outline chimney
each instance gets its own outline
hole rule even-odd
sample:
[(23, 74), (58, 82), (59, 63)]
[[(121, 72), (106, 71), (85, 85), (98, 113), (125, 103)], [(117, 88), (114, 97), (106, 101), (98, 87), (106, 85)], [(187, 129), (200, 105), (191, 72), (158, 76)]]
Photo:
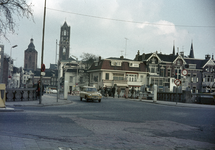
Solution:
[(214, 60), (214, 54), (212, 54), (212, 60)]
[(205, 54), (205, 59), (208, 60), (210, 59), (210, 55), (208, 53), (206, 56)]
[(123, 58), (124, 60), (124, 56), (120, 56), (121, 61)]
[(99, 56), (99, 61), (98, 59), (99, 63), (101, 60), (101, 56)]
[(183, 58), (184, 56), (184, 52), (182, 51), (181, 50), (180, 54)]

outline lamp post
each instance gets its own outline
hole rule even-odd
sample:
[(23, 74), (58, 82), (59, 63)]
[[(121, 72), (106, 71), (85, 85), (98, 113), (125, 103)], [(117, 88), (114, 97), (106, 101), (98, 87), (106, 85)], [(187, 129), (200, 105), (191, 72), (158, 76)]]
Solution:
[(43, 103), (42, 102), (42, 94), (43, 90), (42, 81), (42, 70), (43, 60), (44, 46), (44, 42), (45, 28), (45, 24), (46, 10), (46, 0), (45, 0), (44, 7), (44, 12), (43, 21), (43, 25), (42, 40), (42, 46), (41, 61), (41, 67), (40, 82), (40, 93), (39, 104)]
[[(11, 63), (12, 59), (12, 49), (18, 46), (19, 45), (15, 45), (11, 47), (10, 54), (10, 58), (8, 64), (8, 78), (11, 76), (11, 64), (12, 62)], [(8, 87), (10, 88), (10, 83), (8, 79)], [(12, 78), (13, 77), (11, 77), (11, 78)]]
[(72, 55), (75, 59), (76, 57), (77, 64), (76, 71), (77, 69), (76, 78), (75, 88), (76, 90), (76, 85), (78, 82), (78, 58), (76, 56)]

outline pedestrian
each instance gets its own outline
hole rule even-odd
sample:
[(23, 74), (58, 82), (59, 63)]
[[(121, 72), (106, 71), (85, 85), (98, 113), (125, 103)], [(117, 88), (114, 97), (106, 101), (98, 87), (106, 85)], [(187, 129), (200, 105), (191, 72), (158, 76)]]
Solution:
[(129, 89), (130, 88), (126, 87), (125, 92), (125, 97), (127, 100), (128, 97)]
[(113, 99), (115, 95), (115, 89), (116, 91), (115, 87), (115, 85), (112, 89)]
[[(40, 99), (40, 93), (41, 83), (39, 79), (38, 82), (36, 91), (37, 95), (37, 99)], [(42, 93), (41, 97), (43, 94), (44, 88), (42, 84)]]
[(134, 87), (132, 87), (131, 92), (131, 98), (134, 98)]
[(121, 92), (121, 88), (119, 86), (117, 89), (118, 99), (119, 97)]
[(104, 91), (105, 92), (105, 96), (108, 97), (108, 90), (106, 85)]

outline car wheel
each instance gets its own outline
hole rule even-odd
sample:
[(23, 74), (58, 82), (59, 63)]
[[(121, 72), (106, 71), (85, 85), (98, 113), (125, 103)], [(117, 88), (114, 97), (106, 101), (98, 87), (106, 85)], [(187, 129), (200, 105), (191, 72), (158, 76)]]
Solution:
[(82, 97), (80, 97), (80, 101), (82, 101)]
[(98, 102), (101, 102), (101, 99), (99, 99)]

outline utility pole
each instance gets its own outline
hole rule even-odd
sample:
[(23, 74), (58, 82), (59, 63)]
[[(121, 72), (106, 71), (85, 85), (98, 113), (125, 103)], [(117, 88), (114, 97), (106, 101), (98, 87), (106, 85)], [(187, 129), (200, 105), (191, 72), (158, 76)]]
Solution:
[[(42, 73), (43, 57), (44, 49), (44, 41), (45, 27), (45, 23), (46, 9), (46, 0), (45, 0), (44, 9), (43, 25), (42, 42), (42, 46), (41, 61), (41, 72)], [(42, 95), (43, 89), (42, 86), (43, 88), (42, 83), (42, 74), (41, 74), (40, 73), (40, 95), (39, 104), (43, 103), (42, 102)]]
[(126, 39), (125, 44), (125, 57), (126, 59), (126, 54), (127, 46), (127, 42), (128, 38), (125, 37), (125, 41)]

